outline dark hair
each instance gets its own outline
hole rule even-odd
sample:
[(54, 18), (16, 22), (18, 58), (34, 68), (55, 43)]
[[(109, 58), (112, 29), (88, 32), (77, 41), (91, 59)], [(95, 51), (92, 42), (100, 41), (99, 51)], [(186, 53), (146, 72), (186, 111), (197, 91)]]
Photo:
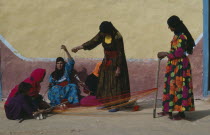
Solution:
[(56, 65), (58, 61), (59, 63), (61, 60), (64, 64), (63, 63), (63, 68), (61, 70), (57, 69), (57, 67), (55, 64), (55, 71), (51, 73), (53, 74), (51, 74), (52, 76), (55, 80), (59, 80), (64, 74), (65, 70), (65, 63), (66, 63), (62, 57), (58, 57), (56, 60)]
[(171, 16), (167, 21), (167, 25), (168, 23), (169, 27), (176, 29), (174, 30), (174, 34), (177, 34), (175, 35), (182, 33), (184, 33), (187, 37), (187, 43), (186, 50), (188, 54), (192, 54), (193, 52), (193, 48), (195, 45), (195, 44), (194, 40), (192, 36), (188, 30), (187, 28), (182, 21), (178, 16), (172, 15), (174, 16)]
[(22, 82), (21, 82), (18, 87), (18, 92), (14, 95), (17, 96), (19, 94), (24, 94), (30, 90), (31, 87), (32, 89), (32, 85), (28, 83)]
[(112, 23), (107, 21), (103, 21), (100, 25), (99, 28), (100, 32), (111, 34), (114, 33), (112, 32), (116, 30)]

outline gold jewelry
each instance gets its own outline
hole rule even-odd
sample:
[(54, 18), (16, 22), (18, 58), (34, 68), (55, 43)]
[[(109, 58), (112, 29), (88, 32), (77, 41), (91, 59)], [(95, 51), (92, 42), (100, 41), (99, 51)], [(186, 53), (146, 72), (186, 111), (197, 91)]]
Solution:
[(105, 36), (105, 42), (106, 44), (110, 44), (112, 41), (112, 37), (110, 35), (106, 35), (108, 36)]

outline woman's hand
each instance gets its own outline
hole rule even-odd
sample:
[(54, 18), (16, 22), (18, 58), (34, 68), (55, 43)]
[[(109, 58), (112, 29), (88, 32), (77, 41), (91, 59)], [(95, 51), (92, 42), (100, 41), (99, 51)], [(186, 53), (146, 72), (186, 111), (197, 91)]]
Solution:
[(72, 52), (76, 53), (78, 50), (83, 49), (83, 48), (82, 44), (81, 46), (74, 47), (72, 50)]
[(72, 52), (76, 53), (79, 49), (77, 48), (79, 47), (74, 47), (72, 50)]
[(35, 117), (39, 115), (41, 113), (43, 113), (43, 110), (38, 110), (35, 112), (33, 112), (33, 116)]
[(115, 77), (119, 77), (121, 72), (119, 67), (117, 67), (117, 69), (115, 73)]
[(61, 45), (61, 50), (62, 48), (65, 52), (67, 49), (65, 45)]
[(160, 59), (162, 59), (168, 55), (168, 52), (158, 52), (157, 57)]

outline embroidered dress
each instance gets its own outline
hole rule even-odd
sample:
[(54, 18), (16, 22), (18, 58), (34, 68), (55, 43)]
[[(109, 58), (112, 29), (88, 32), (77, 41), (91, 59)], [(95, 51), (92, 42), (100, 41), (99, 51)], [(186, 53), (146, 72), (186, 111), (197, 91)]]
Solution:
[(73, 59), (68, 59), (68, 61), (65, 65), (65, 71), (63, 76), (58, 80), (54, 80), (51, 74), (49, 81), (52, 85), (48, 92), (48, 99), (50, 100), (50, 104), (53, 106), (60, 104), (63, 99), (66, 99), (70, 102), (68, 103), (74, 104), (79, 103), (78, 92), (78, 88), (76, 84), (72, 84), (71, 81), (71, 76), (73, 68), (75, 63)]
[(163, 102), (162, 107), (163, 111), (167, 112), (178, 111), (180, 112), (185, 111), (194, 111), (195, 109), (194, 104), (193, 91), (192, 78), (191, 67), (190, 62), (185, 52), (186, 48), (185, 48), (187, 40), (187, 38), (183, 33), (179, 33), (181, 34), (174, 35), (173, 39), (171, 42), (171, 48), (169, 52), (168, 59), (164, 81), (165, 81), (163, 93), (163, 99), (162, 97)]

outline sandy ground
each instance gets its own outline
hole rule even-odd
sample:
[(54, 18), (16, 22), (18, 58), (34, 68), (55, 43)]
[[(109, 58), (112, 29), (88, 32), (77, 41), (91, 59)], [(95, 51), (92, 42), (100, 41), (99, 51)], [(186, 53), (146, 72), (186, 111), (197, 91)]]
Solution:
[[(154, 119), (152, 116), (152, 101), (143, 101), (138, 103), (141, 107), (141, 111), (132, 112), (128, 109), (114, 113), (110, 113), (106, 111), (98, 111), (94, 108), (84, 108), (68, 110), (69, 111), (59, 114), (52, 115), (43, 120), (26, 120), (19, 124), (18, 121), (7, 120), (4, 111), (3, 106), (3, 102), (0, 103), (0, 135), (51, 135), (59, 135), (57, 134), (66, 135), (199, 135), (205, 135), (209, 134), (210, 116), (210, 102), (203, 100), (195, 100), (196, 107), (196, 111), (194, 112), (187, 113), (187, 120), (175, 121), (170, 120), (166, 117), (159, 117)], [(159, 102), (158, 112), (161, 110)]]

